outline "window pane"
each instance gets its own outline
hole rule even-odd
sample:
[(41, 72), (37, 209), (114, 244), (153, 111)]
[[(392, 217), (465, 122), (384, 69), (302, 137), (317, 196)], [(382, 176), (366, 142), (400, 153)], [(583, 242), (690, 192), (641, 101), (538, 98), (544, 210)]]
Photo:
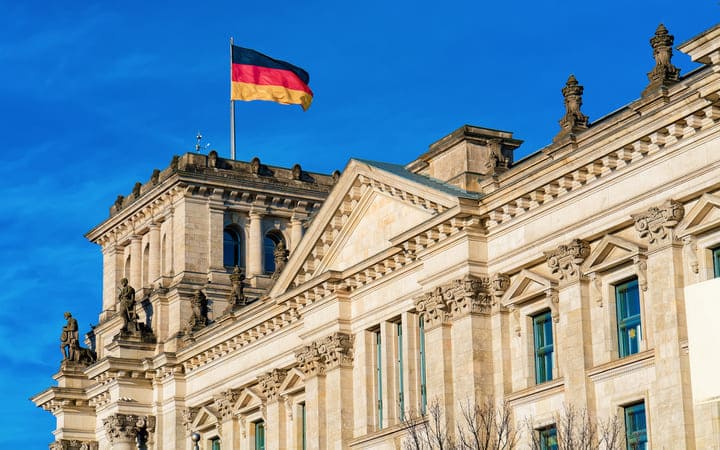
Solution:
[(533, 317), (533, 326), (535, 359), (536, 381), (539, 384), (551, 380), (553, 368), (552, 360), (554, 348), (553, 344), (552, 323), (552, 319), (550, 311)]
[(620, 357), (628, 356), (639, 352), (640, 348), (641, 332), (641, 324), (640, 303), (638, 285), (636, 278), (616, 286), (615, 293), (617, 312), (618, 340)]
[(224, 230), (223, 251), (223, 265), (228, 267), (241, 266), (243, 265), (240, 260), (241, 250), (241, 242), (239, 234), (235, 230), (229, 229)]
[(265, 450), (265, 435), (264, 422), (260, 421), (260, 422), (255, 423), (255, 450)]
[(375, 333), (376, 345), (376, 371), (377, 395), (376, 399), (377, 405), (378, 421), (377, 425), (378, 429), (382, 429), (383, 419), (382, 392), (382, 358), (381, 335), (379, 331)]
[(220, 439), (219, 438), (215, 438), (211, 440), (211, 450), (221, 450), (220, 441)]
[(625, 419), (627, 450), (647, 450), (647, 431), (644, 401), (627, 407), (625, 409)]
[(425, 361), (426, 357), (424, 327), (424, 321), (421, 316), (419, 319), (419, 354), (420, 376), (421, 413), (423, 416), (426, 412), (427, 403), (426, 382), (426, 363)]
[(540, 450), (558, 450), (557, 437), (557, 430), (555, 426), (551, 426), (538, 430), (539, 438)]
[(714, 277), (716, 278), (720, 278), (720, 247), (719, 247), (712, 250), (713, 256)]
[(398, 349), (397, 356), (398, 354), (397, 363), (397, 375), (398, 397), (399, 410), (401, 420), (404, 420), (404, 389), (403, 376), (404, 378), (403, 369), (403, 347), (402, 324), (398, 323), (396, 326), (397, 332), (397, 343)]

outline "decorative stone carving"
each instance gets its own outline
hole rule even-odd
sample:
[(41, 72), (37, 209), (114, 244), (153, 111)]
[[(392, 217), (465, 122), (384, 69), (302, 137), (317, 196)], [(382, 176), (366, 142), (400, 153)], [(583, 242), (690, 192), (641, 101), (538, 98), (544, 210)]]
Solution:
[(425, 328), (430, 329), (447, 321), (450, 315), (446, 304), (442, 294), (442, 287), (436, 287), (431, 293), (427, 293), (418, 298), (415, 303), (416, 309), (423, 319)]
[(251, 173), (255, 175), (259, 175), (261, 167), (261, 163), (259, 158), (258, 157), (254, 157), (251, 161), (250, 163), (250, 167)]
[(496, 301), (500, 299), (506, 292), (510, 285), (510, 278), (508, 275), (501, 273), (497, 273), (492, 276), (490, 281), (491, 285), (491, 290), (492, 294)]
[(286, 265), (288, 258), (289, 252), (286, 248), (284, 241), (280, 240), (275, 247), (274, 254), (275, 269), (272, 275), (272, 279), (276, 280)]
[(695, 239), (693, 235), (689, 235), (682, 238), (683, 245), (683, 253), (691, 271), (695, 274), (699, 274), (699, 264), (697, 256), (697, 244)]
[(95, 352), (90, 349), (81, 347), (79, 343), (78, 334), (78, 326), (77, 321), (70, 312), (65, 312), (64, 316), (67, 322), (62, 329), (60, 340), (61, 351), (63, 356), (63, 364), (70, 363), (77, 363), (83, 365), (93, 364), (96, 360)]
[(300, 165), (299, 164), (295, 164), (292, 168), (292, 179), (295, 180), (301, 180), (302, 176), (302, 169)]
[(224, 421), (232, 418), (233, 413), (235, 404), (238, 399), (240, 394), (236, 390), (230, 389), (229, 390), (223, 391), (214, 397), (215, 406), (219, 413), (222, 420)]
[(580, 270), (580, 266), (590, 253), (590, 247), (588, 242), (580, 239), (575, 239), (566, 245), (561, 245), (555, 250), (544, 252), (548, 266), (553, 274), (558, 276), (559, 280), (565, 282), (572, 282), (580, 279), (581, 275)]
[(551, 315), (554, 322), (559, 322), (559, 312), (558, 308), (559, 302), (559, 295), (556, 289), (552, 288), (545, 291), (546, 297), (549, 301), (549, 306), (551, 311)]
[(182, 408), (181, 413), (182, 423), (188, 432), (192, 431), (192, 425), (197, 415), (199, 408), (187, 407), (183, 409)]
[(340, 332), (335, 332), (329, 336), (314, 342), (304, 347), (296, 353), (296, 360), (301, 371), (308, 377), (320, 375), (324, 375), (327, 370), (343, 366), (351, 366), (353, 361), (353, 337), (348, 334)]
[(655, 60), (655, 66), (647, 75), (650, 83), (642, 93), (643, 97), (661, 87), (666, 87), (675, 82), (679, 79), (680, 69), (675, 66), (671, 63), (672, 53), (672, 48), (674, 41), (674, 36), (670, 34), (663, 24), (659, 24), (654, 35), (650, 40), (650, 44), (653, 49), (653, 56)]
[(228, 305), (223, 314), (228, 314), (235, 310), (237, 307), (246, 305), (247, 301), (244, 294), (245, 278), (246, 278), (242, 270), (237, 266), (235, 266), (233, 273), (229, 276), (232, 287), (227, 299)]
[(114, 203), (114, 208), (116, 212), (121, 210), (122, 209), (124, 200), (124, 196), (122, 195), (118, 195)]
[(155, 416), (141, 416), (116, 413), (103, 419), (103, 426), (111, 444), (123, 442), (135, 442), (139, 440), (145, 443), (151, 442), (155, 427)]
[(510, 161), (502, 152), (502, 139), (487, 139), (486, 144), (489, 151), (487, 160), (485, 164), (486, 172), (487, 175), (494, 175), (499, 172), (503, 171), (507, 169)]
[(511, 318), (513, 330), (516, 336), (519, 337), (521, 336), (521, 332), (520, 313), (519, 309), (513, 305), (509, 305), (508, 309)]
[(637, 256), (633, 257), (633, 262), (635, 266), (638, 279), (638, 285), (641, 291), (647, 291), (648, 287), (647, 274), (647, 264), (644, 256)]
[(647, 238), (651, 245), (656, 245), (671, 242), (673, 237), (671, 231), (685, 215), (683, 204), (671, 199), (666, 201), (660, 207), (650, 207), (646, 213), (630, 215), (635, 221), (635, 227), (641, 238)]
[(208, 318), (208, 301), (206, 296), (202, 291), (198, 289), (191, 299), (192, 315), (186, 325), (185, 330), (188, 334), (199, 330), (207, 326), (209, 321)]
[(258, 378), (258, 382), (261, 388), (263, 394), (266, 398), (268, 402), (275, 402), (278, 398), (279, 389), (287, 374), (287, 371), (282, 369), (275, 369), (259, 377)]
[(60, 439), (48, 445), (50, 450), (98, 450), (98, 443), (95, 441), (86, 441), (76, 440)]
[(467, 275), (462, 279), (456, 280), (443, 287), (443, 296), (453, 319), (466, 315), (485, 312), (489, 312), (492, 303), (490, 291), (490, 280), (487, 278), (477, 278)]
[(208, 157), (208, 166), (211, 168), (217, 168), (218, 164), (218, 155), (217, 151), (213, 150), (209, 152)]
[(140, 340), (144, 342), (154, 342), (154, 337), (151, 330), (142, 323), (139, 322), (139, 317), (135, 310), (136, 309), (135, 290), (128, 283), (127, 277), (121, 280), (121, 286), (118, 298), (118, 309), (123, 321), (123, 325), (118, 336), (115, 338), (125, 339)]
[(151, 174), (150, 181), (152, 185), (157, 185), (159, 181), (160, 170), (156, 168), (155, 168)]
[(602, 307), (603, 305), (602, 282), (600, 277), (597, 272), (592, 272), (587, 275), (590, 280), (591, 294), (591, 300), (595, 301), (598, 306)]
[(173, 156), (170, 163), (170, 168), (173, 173), (178, 171), (179, 165), (179, 156), (177, 155), (173, 155)]
[(559, 122), (562, 130), (555, 136), (554, 140), (556, 141), (564, 137), (587, 129), (588, 125), (588, 117), (580, 111), (582, 104), (582, 96), (584, 89), (578, 82), (572, 73), (568, 79), (565, 86), (562, 90), (564, 98), (565, 110), (565, 114)]
[(247, 424), (246, 420), (244, 416), (239, 417), (240, 428), (241, 434), (243, 439), (247, 437)]
[(136, 182), (133, 187), (132, 191), (132, 195), (133, 199), (137, 199), (141, 194), (141, 191), (142, 183), (138, 182)]
[(282, 399), (284, 403), (285, 409), (287, 416), (288, 421), (292, 422), (293, 420), (293, 405), (292, 400), (289, 396), (285, 395)]

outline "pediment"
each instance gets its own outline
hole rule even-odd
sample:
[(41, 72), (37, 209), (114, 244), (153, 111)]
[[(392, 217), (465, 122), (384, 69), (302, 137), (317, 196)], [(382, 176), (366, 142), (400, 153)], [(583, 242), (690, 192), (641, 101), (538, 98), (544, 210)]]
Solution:
[(301, 371), (296, 368), (291, 368), (288, 372), (278, 391), (282, 394), (291, 393), (304, 389), (304, 375)]
[(460, 201), (451, 191), (433, 188), (430, 184), (423, 184), (420, 176), (403, 176), (361, 161), (351, 160), (337, 184), (313, 220), (308, 230), (296, 250), (291, 255), (286, 267), (269, 294), (274, 297), (304, 283), (321, 273), (331, 272), (341, 272), (379, 254), (393, 246), (391, 239), (458, 205)]
[(501, 299), (501, 304), (506, 307), (520, 304), (540, 296), (546, 296), (549, 290), (554, 290), (557, 284), (556, 282), (524, 268), (514, 279)]
[(638, 255), (645, 252), (646, 248), (635, 243), (616, 236), (609, 235), (605, 235), (588, 257), (583, 265), (583, 273), (601, 272), (605, 271), (631, 260)]
[(720, 196), (705, 193), (696, 203), (685, 216), (683, 220), (677, 225), (676, 233), (678, 237), (682, 237), (690, 235), (698, 235), (712, 229), (720, 228)]
[(201, 429), (213, 426), (219, 422), (219, 414), (214, 408), (207, 406), (202, 406), (198, 411), (192, 423), (191, 429)]
[(237, 412), (242, 413), (262, 407), (263, 399), (255, 392), (251, 388), (246, 388), (241, 391), (235, 404), (234, 410)]

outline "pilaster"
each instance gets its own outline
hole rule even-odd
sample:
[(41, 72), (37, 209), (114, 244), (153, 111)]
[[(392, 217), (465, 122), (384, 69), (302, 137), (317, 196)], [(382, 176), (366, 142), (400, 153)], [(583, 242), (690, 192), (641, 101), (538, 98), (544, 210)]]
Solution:
[(286, 449), (287, 437), (287, 427), (286, 414), (284, 402), (279, 396), (279, 389), (287, 374), (287, 370), (276, 369), (258, 378), (258, 383), (265, 398), (267, 415), (266, 416), (267, 423), (266, 434), (266, 448), (282, 450)]
[(249, 215), (250, 220), (249, 231), (249, 239), (247, 247), (247, 259), (246, 263), (247, 267), (247, 274), (248, 278), (263, 274), (263, 246), (262, 223), (263, 214), (256, 211), (251, 211)]
[(290, 238), (289, 249), (292, 253), (296, 249), (303, 235), (303, 223), (300, 217), (294, 214), (291, 219), (290, 224)]
[(107, 320), (115, 311), (115, 306), (117, 294), (117, 288), (120, 284), (120, 280), (123, 276), (123, 248), (113, 243), (108, 243), (102, 248), (103, 260), (103, 296), (102, 311), (100, 319), (102, 321)]
[(149, 261), (148, 280), (146, 280), (146, 285), (156, 286), (156, 284), (160, 276), (160, 261), (161, 255), (160, 248), (161, 244), (160, 239), (160, 225), (154, 222), (150, 224), (149, 231)]
[(142, 286), (142, 235), (132, 235), (130, 238), (130, 273), (128, 277), (130, 286), (137, 287), (139, 290)]
[(223, 236), (225, 209), (223, 205), (210, 202), (208, 205), (209, 223), (208, 236), (208, 248), (209, 272), (224, 273), (223, 256)]

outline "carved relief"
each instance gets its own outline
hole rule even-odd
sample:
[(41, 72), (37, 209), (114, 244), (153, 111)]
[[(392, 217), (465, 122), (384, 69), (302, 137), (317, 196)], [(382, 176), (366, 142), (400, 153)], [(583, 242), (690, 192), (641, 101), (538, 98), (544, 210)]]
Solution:
[(353, 337), (348, 334), (340, 332), (335, 332), (329, 336), (311, 343), (296, 353), (296, 360), (301, 371), (307, 376), (325, 375), (326, 370), (342, 366), (351, 366), (353, 361)]
[(699, 262), (697, 256), (697, 245), (696, 241), (694, 237), (689, 235), (682, 238), (683, 246), (683, 253), (690, 269), (692, 273), (697, 274), (699, 273)]
[(181, 410), (181, 417), (182, 423), (188, 432), (190, 432), (192, 428), (192, 424), (196, 418), (199, 408), (188, 407)]
[(427, 293), (418, 298), (415, 303), (416, 309), (423, 319), (424, 323), (426, 329), (430, 329), (445, 322), (449, 317), (449, 312), (442, 294), (442, 287), (436, 287), (431, 293)]
[(558, 277), (560, 281), (569, 282), (579, 280), (581, 275), (580, 270), (580, 266), (585, 259), (590, 253), (590, 247), (588, 242), (580, 239), (575, 239), (566, 245), (560, 245), (557, 249), (543, 253), (547, 259), (547, 263), (552, 273)]
[(647, 291), (648, 287), (647, 278), (647, 264), (644, 257), (638, 256), (633, 257), (633, 263), (635, 266), (638, 279), (638, 284), (639, 288), (643, 291)]
[(467, 275), (463, 279), (455, 280), (443, 287), (443, 295), (449, 311), (452, 318), (457, 318), (468, 314), (475, 313), (489, 312), (492, 303), (490, 291), (490, 280), (487, 278), (477, 278)]
[(64, 439), (60, 439), (50, 444), (49, 449), (52, 450), (98, 450), (98, 443), (95, 441), (85, 441)]
[(257, 378), (262, 392), (268, 402), (276, 401), (278, 398), (279, 389), (287, 374), (287, 371), (282, 369), (275, 369), (270, 372)]
[(306, 346), (295, 354), (299, 369), (303, 372), (304, 375), (308, 377), (320, 375), (324, 375), (325, 371), (324, 365), (320, 357), (319, 352), (315, 343), (311, 343), (310, 345)]
[(646, 213), (630, 215), (635, 221), (635, 227), (641, 238), (647, 238), (651, 245), (657, 245), (672, 241), (672, 230), (684, 216), (685, 211), (682, 203), (671, 199), (666, 201), (660, 207), (650, 207)]
[(497, 273), (493, 275), (490, 281), (492, 294), (495, 299), (495, 302), (505, 294), (510, 285), (510, 278), (508, 275), (501, 273)]
[(601, 279), (597, 272), (592, 272), (587, 275), (590, 280), (591, 294), (591, 300), (595, 302), (599, 307), (603, 307), (602, 283)]

